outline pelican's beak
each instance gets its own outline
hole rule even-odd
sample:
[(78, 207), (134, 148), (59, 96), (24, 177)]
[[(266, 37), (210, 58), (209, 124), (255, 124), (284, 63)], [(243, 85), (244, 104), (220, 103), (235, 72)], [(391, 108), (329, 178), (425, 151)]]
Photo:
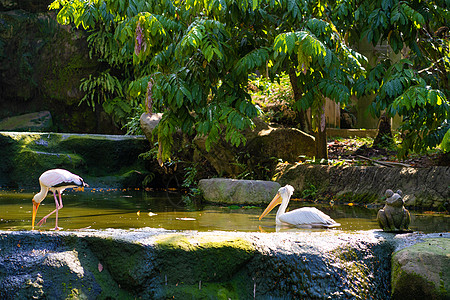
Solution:
[(38, 208), (40, 203), (35, 202), (34, 199), (32, 200), (33, 204), (32, 221), (32, 230), (34, 230), (35, 219)]
[(265, 216), (277, 205), (282, 203), (282, 198), (280, 194), (278, 192), (273, 199), (269, 204), (265, 210), (264, 211), (259, 218), (260, 221), (264, 216)]

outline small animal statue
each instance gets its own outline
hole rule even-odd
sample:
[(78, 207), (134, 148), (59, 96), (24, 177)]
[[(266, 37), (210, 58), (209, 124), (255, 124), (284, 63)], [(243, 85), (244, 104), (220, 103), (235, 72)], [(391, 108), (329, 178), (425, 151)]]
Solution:
[(402, 191), (398, 190), (394, 193), (391, 189), (387, 189), (385, 193), (386, 199), (384, 207), (378, 211), (377, 220), (380, 227), (385, 231), (396, 232), (400, 232), (409, 231), (410, 218), (410, 214), (408, 210), (404, 207), (404, 201), (402, 197)]

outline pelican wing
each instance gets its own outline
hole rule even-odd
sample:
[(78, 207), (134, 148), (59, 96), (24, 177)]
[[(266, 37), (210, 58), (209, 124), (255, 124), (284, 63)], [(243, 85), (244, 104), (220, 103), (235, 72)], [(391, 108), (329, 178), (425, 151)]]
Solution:
[(321, 211), (313, 207), (304, 207), (285, 213), (280, 216), (280, 221), (294, 226), (301, 225), (305, 225), (315, 227), (333, 227), (341, 225), (336, 222), (331, 218), (327, 215)]
[(54, 170), (49, 170), (45, 172), (41, 175), (39, 179), (41, 183), (48, 187), (71, 186), (83, 186), (84, 182), (82, 178), (66, 170), (60, 169), (52, 169)]

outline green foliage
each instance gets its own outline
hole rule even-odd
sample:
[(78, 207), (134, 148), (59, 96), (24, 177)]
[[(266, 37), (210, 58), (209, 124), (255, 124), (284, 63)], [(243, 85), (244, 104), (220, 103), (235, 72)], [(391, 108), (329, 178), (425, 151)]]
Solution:
[(127, 122), (124, 126), (125, 129), (126, 127), (126, 134), (131, 135), (142, 135), (143, 133), (142, 129), (140, 125), (140, 118), (142, 114), (146, 112), (145, 107), (141, 104), (138, 106), (133, 108), (133, 110), (131, 113), (131, 117), (128, 117)]
[[(159, 157), (163, 160), (170, 158), (173, 141), (171, 136), (178, 128), (190, 134), (207, 135), (206, 146), (208, 150), (222, 133), (231, 144), (238, 146), (246, 141), (240, 130), (253, 125), (252, 120), (259, 113), (247, 91), (248, 75), (257, 70), (263, 71), (269, 66), (271, 75), (283, 70), (284, 61), (298, 66), (298, 70), (304, 72), (303, 81), (310, 81), (323, 76), (326, 81), (314, 94), (314, 99), (321, 99), (318, 95), (322, 94), (338, 101), (348, 101), (350, 91), (347, 85), (349, 81), (340, 73), (350, 65), (339, 59), (351, 53), (343, 48), (340, 37), (333, 24), (323, 18), (325, 6), (314, 2), (286, 1), (275, 2), (269, 1), (230, 1), (212, 2), (190, 1), (182, 3), (166, 1), (127, 1), (123, 0), (101, 1), (56, 0), (50, 5), (50, 9), (58, 9), (58, 22), (92, 30), (89, 40), (93, 55), (97, 55), (112, 67), (126, 69), (125, 74), (131, 79), (127, 89), (123, 88), (121, 92), (136, 99), (132, 106), (141, 105), (147, 94), (146, 88), (149, 81), (153, 79), (152, 107), (155, 112), (163, 112), (164, 116), (157, 129), (158, 141), (160, 146)], [(127, 96), (104, 97), (104, 93), (112, 93), (107, 87), (93, 77), (86, 80), (82, 86), (88, 94), (84, 100), (91, 104), (104, 103), (109, 112), (117, 110), (120, 118), (133, 110), (125, 108)], [(102, 73), (100, 77), (111, 83), (111, 79)], [(314, 102), (305, 101), (302, 106), (311, 106)], [(127, 81), (118, 79), (122, 86)], [(326, 87), (332, 78), (338, 78)]]
[(80, 89), (85, 92), (85, 96), (81, 99), (80, 103), (85, 102), (91, 107), (95, 108), (96, 104), (101, 103), (107, 99), (108, 95), (112, 94), (117, 93), (122, 97), (122, 89), (121, 84), (118, 79), (114, 76), (110, 76), (109, 69), (95, 77), (91, 75), (87, 78), (82, 80), (80, 85)]
[(318, 190), (316, 186), (313, 185), (315, 184), (309, 183), (308, 183), (306, 187), (303, 189), (301, 194), (303, 198), (307, 198), (314, 199), (318, 192)]
[(399, 129), (406, 133), (400, 148), (399, 155), (403, 157), (411, 150), (418, 152), (425, 152), (430, 148), (434, 148), (443, 142), (444, 137), (450, 130), (450, 103), (446, 98), (442, 91), (433, 89), (423, 83), (409, 88), (393, 102), (391, 109), (399, 114), (407, 117)]
[[(135, 115), (141, 107), (165, 114), (156, 131), (159, 147), (158, 158), (165, 161), (171, 155), (173, 143), (172, 135), (178, 128), (189, 134), (206, 136), (206, 148), (210, 149), (221, 134), (233, 145), (238, 146), (246, 142), (241, 130), (253, 125), (252, 119), (259, 113), (248, 92), (249, 74), (258, 71), (273, 80), (283, 72), (289, 74), (290, 82), (295, 84), (293, 107), (299, 110), (312, 109), (313, 123), (317, 128), (326, 97), (346, 106), (353, 95), (359, 96), (377, 92), (376, 102), (372, 108), (376, 115), (385, 110), (392, 114), (401, 114), (405, 121), (404, 131), (416, 131), (423, 146), (404, 143), (404, 147), (419, 149), (439, 144), (445, 133), (444, 117), (448, 118), (448, 37), (432, 33), (445, 24), (450, 17), (447, 4), (441, 1), (364, 0), (357, 3), (353, 0), (337, 1), (262, 0), (252, 1), (185, 1), (97, 0), (91, 1), (69, 0), (55, 0), (49, 8), (58, 10), (57, 22), (90, 30), (89, 44), (92, 54), (107, 65), (110, 71), (101, 71), (82, 82), (82, 89), (88, 93), (83, 100), (93, 106), (100, 103), (120, 120)], [(383, 57), (374, 67), (369, 66), (367, 60), (351, 47), (364, 38), (374, 45), (388, 43), (395, 53), (410, 48), (410, 54), (407, 60), (395, 62)], [(432, 107), (426, 122), (420, 124), (418, 119)]]
[(91, 75), (87, 78), (81, 80), (80, 88), (85, 94), (79, 104), (85, 102), (95, 110), (96, 104), (101, 104), (105, 112), (111, 115), (115, 123), (121, 126), (125, 125), (132, 111), (132, 107), (129, 102), (124, 100), (124, 94), (122, 91), (122, 82), (120, 82), (118, 78), (110, 74), (110, 70), (108, 69), (95, 77)]
[(445, 152), (449, 153), (450, 151), (450, 130), (447, 130), (446, 134), (445, 134), (441, 144), (441, 149)]
[[(403, 132), (403, 141), (400, 147), (399, 156), (403, 157), (410, 151), (423, 152), (440, 144), (448, 129), (449, 109), (448, 102), (450, 89), (449, 84), (450, 75), (448, 28), (448, 20), (450, 15), (448, 3), (441, 1), (418, 1), (408, 2), (393, 0), (379, 0), (375, 1), (363, 1), (355, 13), (355, 23), (348, 22), (343, 25), (351, 39), (359, 39), (358, 32), (362, 32), (373, 45), (384, 44), (390, 46), (394, 53), (400, 53), (408, 59), (395, 60), (385, 57), (380, 57), (374, 67), (369, 66), (369, 71), (367, 76), (358, 80), (354, 88), (357, 95), (372, 94), (377, 95), (371, 107), (372, 114), (378, 116), (384, 111), (390, 116), (397, 114), (403, 117), (403, 122), (399, 129)], [(349, 4), (342, 4), (349, 10)], [(335, 14), (342, 14), (338, 10)]]

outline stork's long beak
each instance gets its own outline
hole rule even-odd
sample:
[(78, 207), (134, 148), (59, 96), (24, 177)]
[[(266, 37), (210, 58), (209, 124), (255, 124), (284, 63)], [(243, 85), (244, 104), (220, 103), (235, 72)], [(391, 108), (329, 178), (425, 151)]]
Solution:
[(34, 199), (32, 200), (33, 204), (32, 221), (32, 230), (34, 230), (35, 219), (38, 208), (40, 203), (35, 202)]
[(269, 204), (265, 210), (264, 211), (259, 218), (260, 221), (264, 216), (265, 216), (277, 205), (282, 203), (282, 198), (280, 194), (278, 192), (273, 199)]

